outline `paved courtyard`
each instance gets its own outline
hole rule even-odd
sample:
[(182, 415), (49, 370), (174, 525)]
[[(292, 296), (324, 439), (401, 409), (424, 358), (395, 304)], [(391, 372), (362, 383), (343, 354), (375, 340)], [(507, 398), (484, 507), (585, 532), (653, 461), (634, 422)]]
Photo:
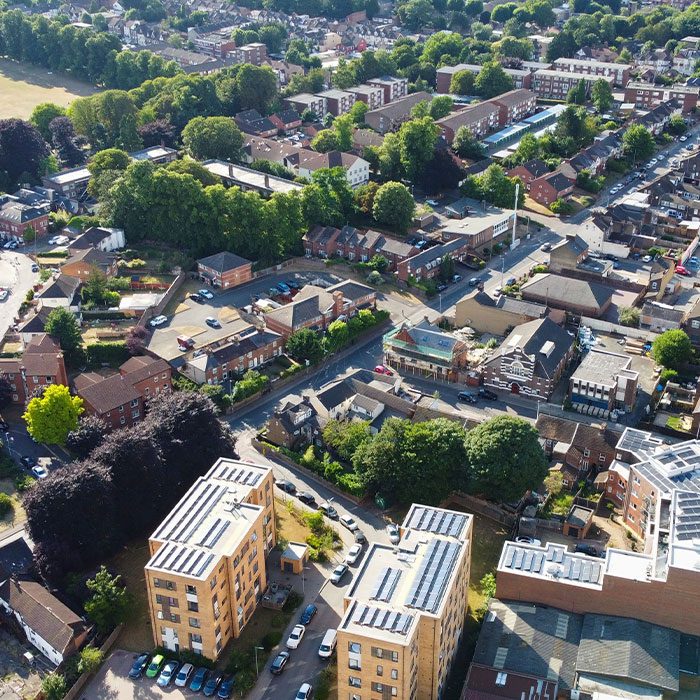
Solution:
[[(43, 658), (40, 653), (28, 644), (23, 645), (11, 634), (4, 629), (0, 629), (0, 700), (24, 700), (30, 698), (34, 698), (40, 689), (42, 676), (52, 668)], [(33, 653), (36, 660), (36, 667), (30, 667), (23, 658), (23, 654), (27, 651)]]

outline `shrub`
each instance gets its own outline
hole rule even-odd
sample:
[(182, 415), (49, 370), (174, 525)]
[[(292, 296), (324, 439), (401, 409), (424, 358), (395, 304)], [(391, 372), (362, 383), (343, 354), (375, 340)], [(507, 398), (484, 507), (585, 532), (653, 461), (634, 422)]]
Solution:
[(559, 198), (550, 205), (550, 209), (552, 213), (565, 215), (574, 212), (574, 207), (572, 204), (561, 198)]
[(262, 375), (258, 372), (254, 370), (250, 370), (244, 374), (242, 379), (236, 382), (231, 398), (234, 403), (238, 402), (263, 390), (269, 385), (270, 380), (266, 375)]
[(4, 493), (0, 493), (0, 518), (4, 518), (9, 514), (14, 511), (14, 503), (12, 499), (8, 494)]
[(113, 366), (121, 364), (129, 358), (129, 353), (124, 342), (118, 341), (116, 342), (100, 342), (87, 345), (86, 350), (87, 362), (90, 367), (95, 368), (105, 364)]
[(384, 283), (384, 279), (378, 271), (374, 270), (367, 276), (367, 282), (374, 285), (380, 285)]
[(0, 478), (13, 478), (17, 476), (19, 472), (18, 466), (11, 458), (6, 455), (0, 455)]
[(15, 478), (15, 487), (17, 491), (21, 493), (26, 491), (32, 487), (36, 483), (36, 479), (26, 474), (21, 474)]
[(276, 631), (271, 631), (265, 634), (261, 640), (261, 644), (268, 652), (274, 647), (281, 641), (283, 635), (281, 630), (274, 630)]

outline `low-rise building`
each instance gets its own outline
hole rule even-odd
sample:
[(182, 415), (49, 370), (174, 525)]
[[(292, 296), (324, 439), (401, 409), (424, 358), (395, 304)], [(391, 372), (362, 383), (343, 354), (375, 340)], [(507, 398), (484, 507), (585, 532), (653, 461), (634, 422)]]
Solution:
[(502, 390), (507, 390), (525, 397), (548, 401), (573, 356), (574, 350), (574, 339), (565, 330), (546, 317), (516, 326), (495, 353), (481, 364), (481, 368), (484, 384)]
[(386, 103), (381, 107), (368, 111), (365, 115), (365, 123), (380, 134), (384, 134), (398, 129), (400, 125), (411, 118), (411, 111), (418, 103), (431, 100), (431, 94), (421, 91), (406, 96), (392, 103)]
[(389, 104), (407, 96), (408, 92), (408, 79), (402, 77), (383, 76), (366, 81), (368, 85), (382, 88), (384, 95), (384, 104)]
[(465, 260), (471, 248), (469, 238), (460, 236), (450, 241), (427, 248), (406, 260), (399, 262), (397, 266), (397, 275), (399, 280), (406, 282), (412, 277), (418, 280), (425, 280), (437, 278), (440, 274), (442, 260), (447, 257), (460, 262)]
[(381, 86), (365, 84), (347, 88), (347, 92), (351, 93), (355, 96), (355, 100), (364, 102), (370, 111), (382, 107), (384, 104), (384, 90)]
[(211, 173), (220, 177), (227, 186), (236, 186), (245, 191), (254, 191), (267, 198), (276, 192), (287, 193), (299, 191), (304, 187), (300, 184), (256, 170), (219, 160), (208, 160), (203, 162), (203, 166)]
[(413, 698), (436, 700), (441, 697), (461, 636), (467, 608), (473, 519), (471, 515), (414, 504), (409, 511), (401, 527), (401, 540), (397, 546), (372, 543), (346, 593), (343, 617), (337, 629), (338, 668), (345, 671), (339, 675), (339, 696), (393, 697), (402, 700)]
[(238, 637), (249, 622), (267, 587), (266, 556), (276, 543), (272, 468), (221, 457), (207, 473), (196, 481), (149, 538), (150, 559), (145, 567), (145, 573), (150, 620), (154, 644), (175, 651), (186, 650), (216, 660), (229, 641)]
[(87, 167), (83, 166), (71, 169), (68, 169), (42, 177), (42, 183), (45, 188), (53, 190), (71, 199), (79, 199), (86, 193), (86, 189), (91, 177), (90, 172)]
[(575, 178), (568, 175), (559, 169), (532, 180), (529, 185), (529, 189), (530, 197), (535, 201), (546, 206), (550, 205), (558, 199), (563, 198), (572, 193), (576, 184)]
[(598, 318), (604, 315), (612, 303), (613, 289), (598, 283), (549, 273), (538, 273), (533, 276), (531, 280), (521, 286), (522, 299), (545, 304), (550, 307), (589, 317)]
[(544, 69), (536, 71), (533, 75), (531, 88), (539, 98), (565, 100), (571, 89), (578, 86), (579, 82), (583, 80), (586, 85), (586, 93), (590, 92), (592, 85), (598, 80), (604, 80), (612, 86), (615, 78), (608, 76), (592, 75), (587, 73), (575, 72), (563, 70)]
[(228, 251), (223, 251), (197, 261), (197, 272), (213, 286), (224, 289), (241, 285), (252, 280), (252, 262)]
[(502, 295), (495, 299), (481, 290), (475, 289), (456, 303), (454, 325), (459, 328), (467, 326), (481, 333), (489, 333), (499, 336), (507, 335), (514, 327), (532, 320), (543, 318), (548, 312), (547, 306)]
[(684, 310), (676, 308), (672, 305), (654, 301), (646, 301), (642, 307), (640, 314), (640, 326), (655, 332), (662, 333), (668, 330), (680, 329), (685, 316)]
[(35, 299), (40, 300), (43, 307), (49, 308), (64, 307), (76, 314), (80, 313), (81, 304), (80, 291), (82, 283), (79, 278), (59, 273), (59, 275), (49, 282), (39, 293), (35, 295)]
[(677, 100), (683, 113), (688, 113), (696, 108), (700, 91), (699, 87), (681, 85), (659, 86), (649, 83), (629, 82), (625, 88), (625, 101), (633, 104), (639, 108), (650, 109), (670, 100)]
[(24, 239), (26, 229), (32, 229), (40, 237), (45, 235), (48, 229), (49, 217), (49, 203), (32, 205), (21, 202), (16, 196), (6, 194), (0, 196), (0, 234), (15, 239)]
[(570, 378), (568, 397), (575, 407), (594, 407), (609, 411), (619, 407), (630, 412), (635, 404), (639, 377), (639, 373), (631, 369), (631, 356), (592, 349), (585, 356)]
[(236, 114), (234, 120), (239, 128), (245, 133), (257, 135), (263, 137), (269, 137), (276, 136), (278, 132), (278, 126), (271, 118), (262, 116), (256, 109), (249, 109)]
[(247, 63), (257, 66), (261, 66), (267, 59), (267, 48), (265, 44), (260, 42), (254, 42), (240, 47), (236, 47), (228, 51), (228, 55), (237, 63)]
[(528, 191), (532, 181), (543, 176), (550, 172), (549, 168), (546, 163), (538, 159), (534, 159), (508, 170), (506, 174), (510, 177), (519, 177), (524, 184)]
[[(436, 75), (436, 91), (440, 94), (446, 94), (450, 92), (450, 87), (453, 76), (457, 73), (467, 71), (476, 75), (481, 72), (483, 66), (478, 64), (470, 64), (460, 63), (453, 66), (444, 66), (438, 69)], [(532, 72), (528, 69), (503, 67), (504, 72), (513, 80), (513, 85), (515, 89), (530, 89), (532, 80)]]
[(486, 206), (472, 200), (466, 200), (469, 204), (469, 215), (460, 219), (449, 219), (441, 232), (445, 240), (460, 239), (466, 242), (471, 252), (482, 254), (496, 244), (505, 240), (513, 231), (515, 220), (515, 213), (492, 206)]
[(316, 411), (311, 405), (307, 397), (292, 401), (284, 401), (274, 412), (265, 425), (265, 439), (273, 444), (295, 450), (301, 446), (311, 444), (319, 434), (319, 425), (316, 419)]
[(349, 91), (330, 89), (316, 94), (319, 97), (323, 98), (325, 101), (327, 112), (335, 116), (341, 116), (349, 112), (356, 99), (355, 94)]
[(520, 88), (504, 93), (488, 101), (497, 107), (499, 111), (498, 123), (500, 127), (504, 127), (524, 119), (535, 113), (536, 107), (536, 95), (529, 89)]
[(90, 227), (83, 233), (68, 243), (69, 253), (86, 248), (94, 248), (107, 253), (115, 251), (124, 248), (126, 243), (123, 229), (100, 227)]
[(549, 253), (549, 270), (554, 273), (559, 273), (563, 270), (574, 270), (588, 257), (589, 247), (586, 241), (576, 234), (567, 234), (564, 240), (554, 246)]
[(104, 252), (98, 248), (69, 248), (70, 254), (61, 267), (61, 274), (70, 276), (83, 282), (87, 282), (91, 275), (96, 272), (109, 278), (116, 276), (118, 272), (117, 259), (113, 254)]
[(286, 107), (293, 109), (301, 115), (308, 109), (315, 114), (318, 119), (323, 119), (327, 110), (325, 98), (308, 93), (301, 93), (284, 99), (284, 103)]
[(384, 363), (398, 368), (402, 375), (408, 372), (430, 377), (437, 380), (452, 382), (459, 382), (462, 372), (469, 367), (468, 345), (454, 335), (443, 331), (424, 321), (414, 326), (404, 323), (387, 333), (383, 339)]
[(482, 102), (454, 112), (436, 121), (436, 122), (448, 144), (452, 143), (459, 128), (464, 126), (478, 139), (486, 135), (498, 127), (500, 111), (499, 107), (489, 102)]
[(369, 181), (369, 163), (362, 158), (353, 154), (339, 151), (332, 151), (324, 153), (318, 153), (305, 149), (298, 151), (298, 159), (297, 172), (304, 177), (309, 177), (319, 169), (334, 168), (338, 167), (343, 169), (350, 187), (355, 188), (365, 184)]
[(285, 134), (289, 134), (302, 126), (302, 121), (298, 112), (293, 109), (286, 109), (271, 115), (270, 115), (269, 119), (277, 128), (280, 133)]
[(624, 87), (628, 83), (631, 69), (631, 65), (627, 64), (592, 60), (586, 60), (574, 58), (560, 57), (554, 61), (554, 66), (555, 70), (572, 72), (600, 77), (612, 77), (616, 86)]

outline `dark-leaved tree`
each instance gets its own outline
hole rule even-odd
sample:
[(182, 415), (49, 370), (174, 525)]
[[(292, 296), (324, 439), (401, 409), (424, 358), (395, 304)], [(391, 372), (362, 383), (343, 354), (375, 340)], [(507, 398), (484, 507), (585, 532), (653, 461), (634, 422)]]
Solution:
[(48, 146), (37, 129), (28, 122), (14, 118), (0, 120), (0, 171), (6, 171), (10, 183), (15, 183), (21, 174), (26, 173), (33, 177), (38, 176), (41, 163), (49, 154)]
[(49, 130), (51, 134), (51, 140), (52, 144), (55, 149), (61, 164), (67, 167), (72, 167), (83, 163), (85, 159), (84, 153), (77, 144), (77, 137), (71, 120), (66, 116), (60, 116), (53, 119), (49, 125)]
[(85, 415), (80, 418), (77, 429), (69, 432), (66, 441), (66, 447), (82, 459), (86, 457), (102, 443), (107, 431), (107, 425), (99, 418), (92, 415)]

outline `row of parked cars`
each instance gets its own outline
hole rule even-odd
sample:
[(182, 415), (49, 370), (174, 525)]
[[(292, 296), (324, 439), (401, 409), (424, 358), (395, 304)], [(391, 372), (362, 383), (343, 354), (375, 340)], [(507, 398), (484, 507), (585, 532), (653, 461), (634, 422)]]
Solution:
[(234, 677), (210, 670), (204, 667), (195, 668), (193, 664), (189, 663), (181, 664), (178, 660), (168, 659), (162, 654), (155, 654), (143, 653), (137, 657), (133, 663), (128, 675), (132, 680), (136, 680), (145, 675), (146, 678), (155, 679), (158, 686), (165, 688), (173, 684), (179, 687), (187, 687), (194, 692), (202, 692), (204, 696), (217, 698), (225, 700), (231, 697), (234, 685)]

